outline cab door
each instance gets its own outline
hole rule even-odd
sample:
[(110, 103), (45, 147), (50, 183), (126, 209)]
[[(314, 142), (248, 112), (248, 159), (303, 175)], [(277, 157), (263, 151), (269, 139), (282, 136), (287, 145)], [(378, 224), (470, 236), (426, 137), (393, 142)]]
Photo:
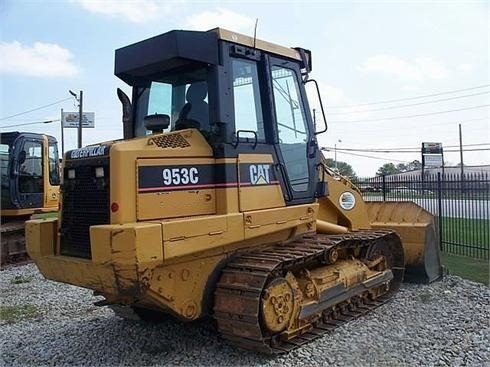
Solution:
[(269, 82), (271, 93), (274, 125), (276, 137), (274, 147), (279, 160), (280, 176), (288, 205), (313, 202), (315, 198), (315, 192), (318, 180), (319, 150), (305, 93), (298, 64), (275, 58), (269, 56)]
[(17, 192), (12, 195), (18, 198), (19, 209), (36, 208), (43, 207), (44, 199), (43, 164), (44, 148), (43, 139), (25, 136), (17, 145), (21, 149), (16, 149), (16, 159), (14, 175), (16, 183), (13, 188)]
[(43, 168), (44, 201), (43, 208), (57, 208), (59, 199), (60, 172), (59, 165), (60, 167), (58, 148), (56, 138), (49, 136), (44, 136)]

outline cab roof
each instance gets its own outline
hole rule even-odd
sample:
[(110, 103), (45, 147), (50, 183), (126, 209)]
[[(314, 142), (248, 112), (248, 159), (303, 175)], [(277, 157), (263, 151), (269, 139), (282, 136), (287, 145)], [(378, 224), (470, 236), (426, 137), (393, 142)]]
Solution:
[(220, 28), (215, 28), (205, 32), (197, 31), (175, 30), (126, 46), (115, 51), (115, 75), (130, 85), (134, 85), (139, 78), (167, 71), (176, 68), (196, 63), (209, 64), (219, 64), (218, 39), (252, 48), (258, 49), (266, 52), (301, 61), (301, 56), (296, 49), (285, 47)]

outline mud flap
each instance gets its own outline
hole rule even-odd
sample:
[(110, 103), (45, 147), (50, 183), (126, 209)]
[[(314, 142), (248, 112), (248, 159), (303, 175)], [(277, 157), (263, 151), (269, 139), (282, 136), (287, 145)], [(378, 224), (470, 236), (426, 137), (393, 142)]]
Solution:
[(423, 283), (429, 283), (439, 279), (442, 275), (441, 259), (439, 245), (439, 241), (433, 216), (427, 211), (413, 202), (368, 202), (367, 204), (370, 221), (373, 228), (383, 228), (395, 230), (401, 236), (405, 259), (405, 273), (404, 280), (408, 282)]

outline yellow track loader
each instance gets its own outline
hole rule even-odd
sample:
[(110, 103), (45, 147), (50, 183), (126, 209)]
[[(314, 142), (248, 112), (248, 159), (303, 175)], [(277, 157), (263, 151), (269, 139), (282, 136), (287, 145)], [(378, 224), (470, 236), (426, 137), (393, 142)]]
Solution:
[(128, 310), (147, 321), (167, 313), (186, 321), (213, 316), (221, 336), (236, 346), (268, 353), (287, 352), (333, 328), (341, 322), (359, 316), (390, 299), (406, 275), (413, 279), (433, 281), (442, 275), (433, 217), (414, 203), (365, 203), (355, 185), (327, 169), (317, 143), (317, 135), (326, 131), (326, 125), (315, 128), (304, 86), (315, 81), (308, 78), (312, 63), (311, 51), (301, 48), (287, 48), (222, 29), (206, 31), (173, 31), (115, 50), (115, 75), (132, 87), (132, 98), (117, 90), (123, 107), (123, 139), (68, 151), (64, 156), (60, 219), (30, 220), (26, 229), (29, 253), (46, 278), (88, 288), (105, 298), (97, 304)]

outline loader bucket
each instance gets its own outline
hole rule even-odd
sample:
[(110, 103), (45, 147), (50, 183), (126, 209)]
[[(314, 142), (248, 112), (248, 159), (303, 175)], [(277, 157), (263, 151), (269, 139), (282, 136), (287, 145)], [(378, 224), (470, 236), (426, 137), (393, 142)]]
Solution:
[(405, 273), (404, 280), (409, 282), (422, 283), (429, 283), (438, 279), (442, 276), (441, 255), (440, 257), (439, 241), (433, 215), (413, 202), (408, 201), (404, 202), (367, 202), (368, 213), (372, 228), (380, 229), (391, 229), (396, 231), (400, 235), (404, 249), (405, 261)]

